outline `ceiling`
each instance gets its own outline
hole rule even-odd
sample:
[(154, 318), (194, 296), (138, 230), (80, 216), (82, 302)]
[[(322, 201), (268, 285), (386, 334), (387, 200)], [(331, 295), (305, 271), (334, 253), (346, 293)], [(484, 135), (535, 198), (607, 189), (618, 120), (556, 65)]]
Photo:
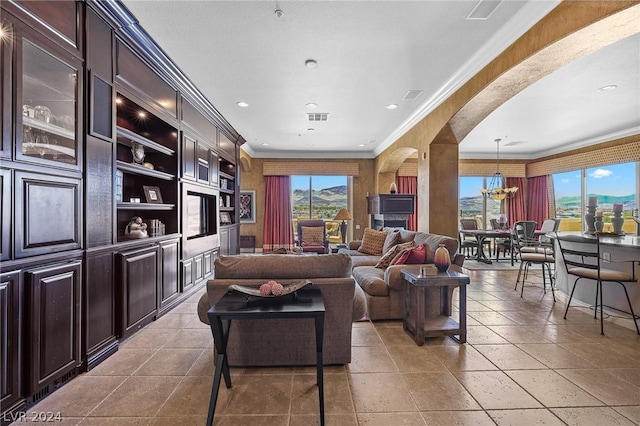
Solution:
[[(309, 158), (374, 158), (549, 12), (559, 1), (321, 1), (185, 1), (123, 0), (143, 28), (247, 141), (242, 148), (254, 157)], [(501, 138), (501, 158), (535, 158), (640, 132), (640, 34), (636, 34), (566, 65), (519, 93), (491, 114), (460, 142), (460, 158), (495, 158), (496, 138)], [(328, 114), (326, 121), (309, 121), (309, 114)], [(618, 85), (615, 90), (597, 91), (606, 85)], [(313, 69), (304, 65), (309, 58), (317, 62)], [(248, 107), (238, 107), (237, 102), (248, 102)], [(389, 104), (397, 104), (397, 109), (386, 109)], [(317, 108), (306, 107), (313, 102)]]

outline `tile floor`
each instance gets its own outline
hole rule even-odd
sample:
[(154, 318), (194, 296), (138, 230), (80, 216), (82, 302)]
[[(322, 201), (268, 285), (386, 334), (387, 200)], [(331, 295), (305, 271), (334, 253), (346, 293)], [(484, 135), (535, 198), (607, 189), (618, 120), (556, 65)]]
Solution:
[[(420, 348), (405, 334), (399, 321), (354, 323), (352, 361), (350, 365), (329, 367), (325, 371), (326, 425), (581, 425), (640, 425), (640, 337), (633, 330), (609, 323), (604, 325), (606, 336), (599, 335), (599, 323), (588, 309), (571, 309), (567, 320), (562, 320), (564, 301), (553, 303), (550, 293), (544, 295), (540, 287), (526, 287), (523, 298), (513, 289), (515, 271), (467, 271), (473, 281), (468, 290), (468, 344), (460, 345), (448, 338), (431, 338)], [(62, 424), (101, 425), (201, 425), (205, 423), (213, 371), (211, 330), (198, 320), (195, 312), (198, 296), (194, 296), (122, 344), (118, 352), (90, 372), (81, 375), (33, 407), (29, 412), (61, 412)], [(221, 388), (215, 422), (219, 425), (312, 425), (318, 422), (314, 367), (306, 368), (278, 368), (232, 369), (233, 389)]]

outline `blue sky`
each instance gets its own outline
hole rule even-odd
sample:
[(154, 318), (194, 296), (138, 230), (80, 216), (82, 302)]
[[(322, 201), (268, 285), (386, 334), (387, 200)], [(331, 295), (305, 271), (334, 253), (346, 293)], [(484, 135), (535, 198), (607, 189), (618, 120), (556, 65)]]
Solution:
[[(621, 196), (635, 194), (635, 163), (625, 163), (621, 164), (587, 169), (587, 194), (593, 194)], [(580, 171), (574, 171), (554, 175), (554, 186), (556, 198), (579, 195), (581, 186), (580, 181)]]
[[(322, 189), (342, 185), (346, 185), (346, 178), (343, 176), (313, 176), (313, 183), (314, 189)], [(309, 176), (292, 176), (291, 182), (293, 190), (298, 189), (307, 190), (309, 186)]]
[[(606, 195), (629, 195), (635, 193), (635, 163), (632, 162), (589, 169), (587, 171), (587, 192), (592, 193)], [(556, 174), (554, 176), (554, 185), (556, 198), (580, 195), (581, 189), (580, 170)], [(482, 177), (465, 177), (460, 179), (460, 197), (471, 197), (480, 195), (480, 190), (482, 187)]]

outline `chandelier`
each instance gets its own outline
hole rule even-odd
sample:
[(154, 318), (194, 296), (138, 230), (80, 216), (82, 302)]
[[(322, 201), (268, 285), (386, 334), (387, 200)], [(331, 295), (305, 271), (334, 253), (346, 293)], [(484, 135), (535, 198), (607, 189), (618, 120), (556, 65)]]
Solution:
[(492, 177), (487, 188), (485, 189), (481, 189), (482, 194), (487, 198), (490, 198), (497, 201), (500, 201), (506, 198), (510, 198), (514, 197), (519, 188), (517, 187), (504, 187), (504, 178), (499, 169), (499, 144), (502, 139), (495, 139), (497, 146), (497, 156), (496, 173)]

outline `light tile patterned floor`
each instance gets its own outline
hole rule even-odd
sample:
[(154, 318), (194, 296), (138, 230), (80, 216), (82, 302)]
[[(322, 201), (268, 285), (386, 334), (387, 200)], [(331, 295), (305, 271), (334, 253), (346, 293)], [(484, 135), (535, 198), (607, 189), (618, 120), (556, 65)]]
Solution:
[[(326, 425), (454, 425), (627, 425), (640, 424), (640, 338), (633, 329), (605, 323), (605, 336), (599, 335), (599, 323), (588, 309), (571, 309), (567, 320), (563, 319), (564, 301), (560, 299), (554, 305), (550, 293), (545, 295), (539, 285), (525, 287), (524, 298), (514, 288), (515, 271), (466, 271), (472, 277), (468, 292), (469, 343), (460, 345), (447, 338), (428, 339), (424, 346), (418, 347), (403, 330), (399, 321), (353, 323), (352, 361), (350, 365), (325, 368)], [(63, 425), (201, 425), (205, 423), (213, 371), (211, 330), (196, 318), (197, 294), (123, 343), (119, 351), (90, 372), (81, 375), (33, 407), (30, 412), (50, 411), (62, 413)], [(318, 423), (315, 368), (284, 368), (232, 369), (233, 389), (221, 388), (215, 425), (310, 425)]]

